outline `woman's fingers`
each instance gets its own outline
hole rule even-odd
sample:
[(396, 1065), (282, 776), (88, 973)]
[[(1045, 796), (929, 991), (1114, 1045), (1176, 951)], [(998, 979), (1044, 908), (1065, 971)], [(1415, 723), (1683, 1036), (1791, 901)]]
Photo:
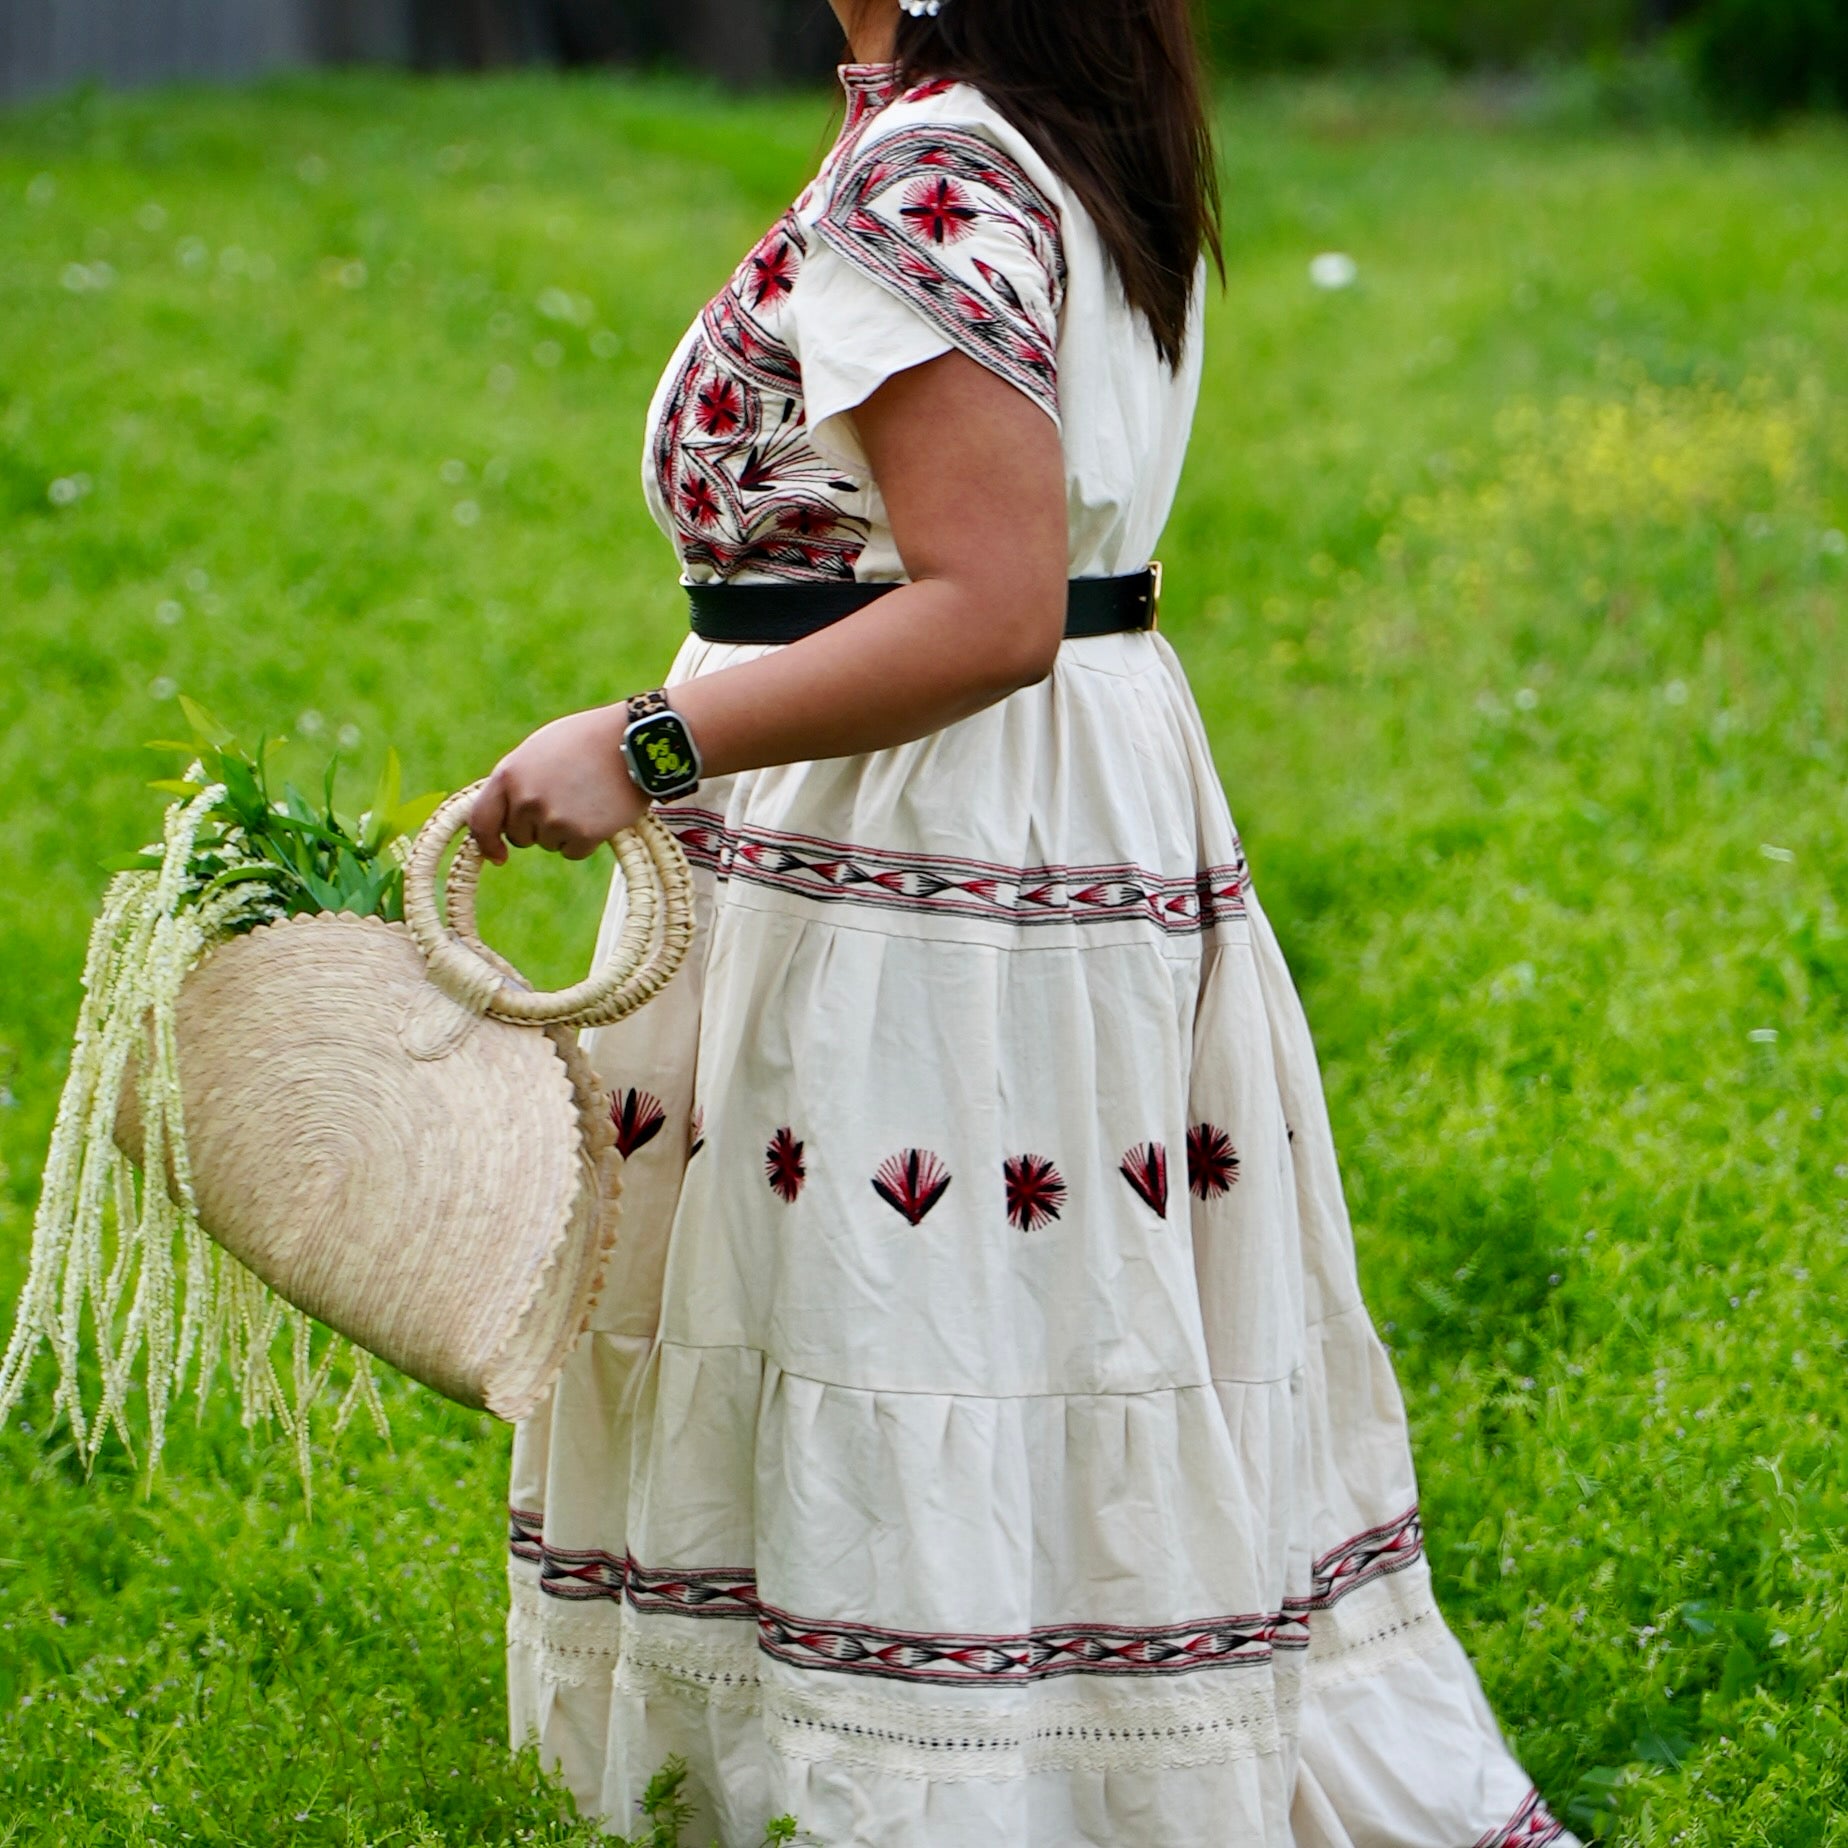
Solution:
[(498, 865), (506, 863), (509, 845), (520, 849), (536, 845), (571, 860), (588, 859), (602, 842), (550, 817), (545, 804), (536, 797), (513, 801), (498, 770), (489, 780), (471, 808), (468, 828), (484, 858)]
[(507, 815), (507, 798), (503, 779), (497, 769), (489, 778), (471, 808), (468, 825), (472, 838), (484, 858), (497, 865), (505, 864), (508, 849), (501, 838)]
[(526, 848), (537, 844), (540, 828), (544, 819), (543, 805), (533, 797), (511, 802), (502, 828), (508, 843), (517, 848)]

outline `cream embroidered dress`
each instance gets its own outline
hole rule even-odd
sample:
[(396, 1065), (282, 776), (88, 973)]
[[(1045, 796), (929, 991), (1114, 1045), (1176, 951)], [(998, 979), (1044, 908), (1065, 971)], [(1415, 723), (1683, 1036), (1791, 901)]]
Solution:
[[(1290, 980), (1257, 902), (1182, 668), (1156, 632), (1066, 641), (1049, 678), (940, 733), (902, 748), (721, 778), (665, 811), (697, 870), (696, 957), (662, 1000), (593, 1040), (627, 1157), (623, 1244), (598, 1315), (545, 1409), (518, 1431), (512, 1485), (509, 1677), (513, 1737), (537, 1734), (586, 1807), (624, 1826), (648, 1777), (671, 1752), (689, 1761), (702, 1829), (744, 1848), (783, 1810), (829, 1848), (1495, 1848), (1568, 1842), (1505, 1748), (1466, 1659), (1433, 1605), (1400, 1397), (1362, 1302), (1315, 1058)], [(1124, 573), (1146, 565), (1170, 507), (1195, 401), (1198, 346), (1172, 375), (1124, 300), (1085, 212), (1020, 134), (968, 87), (931, 84), (897, 97), (884, 67), (848, 67), (845, 127), (822, 172), (698, 318), (668, 367), (651, 414), (646, 490), (689, 579), (806, 582), (903, 576), (850, 413), (887, 376), (955, 347), (995, 371), (1058, 421), (1066, 462), (1073, 576)], [(681, 681), (757, 652), (689, 639), (672, 669)]]

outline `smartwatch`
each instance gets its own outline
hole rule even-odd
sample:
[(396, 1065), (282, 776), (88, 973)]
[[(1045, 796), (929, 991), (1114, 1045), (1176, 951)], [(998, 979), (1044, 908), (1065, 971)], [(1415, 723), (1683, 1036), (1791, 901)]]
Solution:
[(666, 801), (692, 793), (698, 788), (702, 772), (701, 759), (684, 719), (670, 707), (665, 690), (658, 689), (631, 697), (627, 703), (629, 717), (619, 747), (638, 790), (655, 802)]

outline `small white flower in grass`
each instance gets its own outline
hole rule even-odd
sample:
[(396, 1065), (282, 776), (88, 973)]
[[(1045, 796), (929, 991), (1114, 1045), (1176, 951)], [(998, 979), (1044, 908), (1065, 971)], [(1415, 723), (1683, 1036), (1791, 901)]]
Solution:
[(168, 675), (156, 676), (149, 684), (148, 689), (149, 696), (157, 701), (163, 702), (174, 697), (178, 690), (176, 681)]
[(443, 462), (439, 471), (442, 482), (453, 486), (463, 484), (468, 478), (469, 470), (465, 461), (457, 458), (450, 458)]
[(25, 197), (28, 205), (41, 208), (50, 205), (56, 196), (57, 184), (53, 175), (47, 172), (40, 172), (30, 181), (25, 190)]
[(205, 242), (194, 235), (182, 239), (175, 248), (176, 258), (184, 268), (195, 271), (203, 267), (209, 259), (209, 250)]
[[(1750, 1042), (1758, 1044), (1773, 1044), (1779, 1039), (1779, 1030), (1770, 1028), (1757, 1028), (1749, 1031), (1747, 1037)], [(1737, 1305), (1736, 1297), (1733, 1304)]]
[(548, 369), (556, 368), (562, 361), (563, 349), (559, 342), (549, 339), (537, 343), (533, 350), (532, 356), (536, 364)]
[(1515, 706), (1521, 711), (1533, 711), (1540, 703), (1538, 691), (1531, 687), (1524, 686), (1517, 689), (1513, 697)]
[(364, 739), (359, 726), (349, 723), (341, 726), (337, 734), (337, 742), (340, 748), (347, 750), (356, 749)]
[(1820, 548), (1824, 554), (1834, 557), (1848, 556), (1848, 534), (1839, 529), (1832, 528), (1822, 533), (1820, 541)]
[(85, 473), (79, 473), (54, 479), (49, 485), (47, 492), (48, 498), (53, 505), (60, 507), (70, 506), (87, 495), (91, 491), (93, 484), (91, 478)]
[(183, 607), (178, 601), (170, 598), (161, 600), (157, 605), (155, 611), (155, 620), (164, 626), (174, 626), (181, 622), (184, 614)]
[(1667, 682), (1662, 691), (1664, 700), (1672, 706), (1681, 706), (1687, 703), (1689, 696), (1689, 689), (1686, 683), (1678, 678)]
[(318, 154), (310, 153), (302, 158), (296, 165), (296, 175), (304, 184), (317, 185), (323, 183), (328, 176), (329, 170), (328, 163)]
[(167, 222), (167, 214), (164, 207), (155, 201), (148, 201), (138, 208), (135, 215), (135, 221), (142, 230), (152, 233), (161, 230)]
[(296, 723), (296, 730), (305, 737), (313, 737), (322, 733), (325, 728), (324, 716), (316, 709), (306, 709), (299, 714)]
[(341, 286), (350, 291), (356, 291), (366, 286), (369, 274), (366, 264), (358, 259), (352, 259), (342, 265), (338, 273), (338, 279)]
[(1348, 288), (1357, 280), (1358, 267), (1353, 257), (1341, 252), (1324, 252), (1314, 256), (1309, 265), (1309, 275), (1313, 286), (1326, 291), (1336, 291)]
[(61, 285), (68, 292), (76, 294), (88, 292), (92, 286), (89, 267), (83, 263), (72, 262), (64, 266), (60, 276)]
[(589, 349), (595, 358), (606, 361), (615, 357), (622, 351), (622, 342), (619, 336), (607, 329), (598, 329), (589, 337)]
[(1763, 857), (1774, 862), (1785, 863), (1794, 862), (1797, 856), (1793, 850), (1769, 842), (1760, 844), (1759, 851)]
[(466, 528), (471, 527), (478, 523), (482, 510), (477, 502), (465, 499), (456, 503), (452, 511), (452, 517), (457, 525)]
[(208, 572), (200, 567), (193, 567), (186, 574), (185, 581), (187, 588), (195, 594), (202, 594), (210, 588), (211, 579)]

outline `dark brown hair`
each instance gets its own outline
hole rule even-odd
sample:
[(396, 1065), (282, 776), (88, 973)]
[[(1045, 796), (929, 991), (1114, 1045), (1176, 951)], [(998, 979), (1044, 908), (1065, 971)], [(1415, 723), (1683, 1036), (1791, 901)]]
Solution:
[(936, 17), (901, 15), (895, 46), (900, 86), (937, 77), (965, 81), (977, 88), (1022, 132), (1083, 203), (1108, 251), (1130, 304), (1146, 318), (1160, 352), (1171, 367), (1180, 362), (1198, 260), (1207, 249), (1223, 273), (1217, 176), (1201, 66), (1187, 0), (944, 0)]

